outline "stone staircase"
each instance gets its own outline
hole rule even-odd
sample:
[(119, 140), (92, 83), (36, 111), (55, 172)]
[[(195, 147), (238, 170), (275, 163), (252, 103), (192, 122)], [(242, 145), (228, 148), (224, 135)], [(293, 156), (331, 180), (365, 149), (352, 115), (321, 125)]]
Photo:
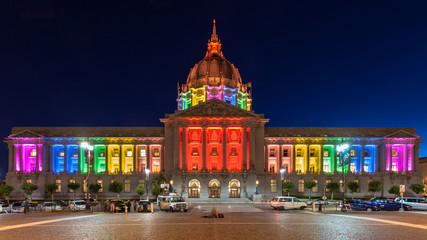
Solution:
[(225, 199), (217, 198), (186, 198), (186, 201), (189, 203), (217, 203), (222, 204), (222, 203), (226, 204), (233, 203), (247, 204), (251, 204), (253, 203), (250, 199), (246, 198), (223, 198)]

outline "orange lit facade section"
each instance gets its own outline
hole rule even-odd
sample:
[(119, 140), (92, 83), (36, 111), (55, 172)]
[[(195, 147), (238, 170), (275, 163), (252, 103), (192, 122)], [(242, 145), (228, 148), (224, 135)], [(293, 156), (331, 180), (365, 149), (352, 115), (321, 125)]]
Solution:
[(150, 162), (151, 172), (155, 174), (158, 173), (160, 173), (161, 168), (160, 163), (161, 165), (161, 145), (151, 145), (149, 146)]
[(188, 171), (200, 172), (202, 170), (203, 166), (203, 131), (201, 127), (197, 128), (198, 127), (190, 127), (192, 128), (187, 128), (186, 135), (186, 166)]
[(226, 145), (227, 153), (227, 170), (230, 171), (241, 171), (242, 169), (243, 164), (242, 149), (243, 132), (243, 128), (228, 128), (226, 133), (227, 133), (226, 137), (227, 141)]
[(206, 157), (207, 158), (206, 167), (208, 171), (218, 171), (222, 169), (223, 167), (223, 138), (222, 129), (220, 128), (208, 128), (206, 132), (207, 136)]

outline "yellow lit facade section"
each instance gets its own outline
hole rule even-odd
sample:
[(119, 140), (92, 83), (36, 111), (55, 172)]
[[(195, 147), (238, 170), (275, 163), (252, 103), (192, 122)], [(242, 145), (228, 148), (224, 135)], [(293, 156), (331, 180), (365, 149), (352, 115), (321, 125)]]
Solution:
[(118, 145), (108, 145), (108, 172), (113, 173), (118, 173), (120, 170), (120, 146)]
[(121, 168), (123, 173), (126, 174), (131, 174), (133, 170), (134, 149), (134, 146), (132, 145), (123, 145), (122, 148), (122, 157)]
[(190, 89), (192, 94), (192, 106), (194, 106), (198, 104), (206, 101), (206, 91), (205, 87), (200, 87), (202, 88), (192, 88)]
[(309, 148), (309, 171), (313, 174), (320, 174), (321, 166), (321, 146), (319, 145), (310, 145)]
[(298, 174), (304, 174), (306, 173), (307, 165), (307, 145), (296, 145), (295, 148), (295, 157), (296, 161), (295, 166), (296, 164), (295, 169)]
[(247, 104), (246, 109), (246, 110), (251, 111), (252, 99), (248, 98), (247, 97), (247, 101), (246, 106)]

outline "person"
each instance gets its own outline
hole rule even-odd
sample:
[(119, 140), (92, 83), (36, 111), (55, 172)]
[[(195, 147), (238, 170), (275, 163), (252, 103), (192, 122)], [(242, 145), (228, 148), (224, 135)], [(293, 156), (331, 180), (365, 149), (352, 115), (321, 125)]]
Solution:
[(115, 203), (113, 202), (111, 202), (110, 208), (110, 212), (112, 213), (116, 212), (114, 211), (115, 207)]
[(137, 203), (136, 199), (133, 203), (134, 207), (134, 212), (138, 211), (137, 210), (138, 201)]
[(131, 212), (131, 207), (132, 205), (129, 199), (126, 203), (126, 205), (128, 208), (128, 212)]

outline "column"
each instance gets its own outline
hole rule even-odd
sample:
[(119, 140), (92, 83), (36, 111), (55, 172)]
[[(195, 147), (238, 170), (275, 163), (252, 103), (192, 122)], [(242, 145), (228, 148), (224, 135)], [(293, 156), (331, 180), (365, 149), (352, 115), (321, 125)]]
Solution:
[[(34, 173), (35, 171), (35, 173), (39, 171), (39, 160), (41, 156), (41, 147), (38, 146), (41, 144), (35, 144), (36, 148), (36, 165)], [(65, 154), (64, 156), (64, 162), (65, 160)], [(31, 170), (32, 172), (32, 169)]]
[(184, 170), (189, 170), (187, 169), (186, 158), (186, 147), (187, 143), (186, 136), (186, 129), (187, 128), (183, 127), (182, 134), (182, 164), (181, 169)]
[(386, 148), (386, 144), (384, 143), (382, 144), (381, 145), (381, 156), (377, 161), (379, 168), (381, 172), (385, 172), (386, 170), (387, 154)]
[(164, 158), (165, 146), (163, 145), (161, 145), (160, 154), (161, 158), (160, 159), (160, 167), (162, 168), (159, 170), (164, 172), (165, 170)]
[(139, 165), (137, 161), (138, 161), (138, 157), (137, 146), (138, 145), (134, 144), (133, 159), (133, 165), (132, 174), (137, 173), (137, 166)]
[[(305, 153), (305, 174), (307, 174), (309, 172), (310, 168), (310, 157), (309, 148), (310, 150), (309, 146), (311, 146), (307, 144), (306, 146)], [(303, 162), (304, 164), (304, 161)]]
[[(323, 147), (322, 145), (318, 145), (320, 146), (319, 149), (319, 153), (320, 169), (320, 174), (324, 174), (323, 165)], [(318, 187), (319, 191), (321, 190)]]
[(150, 169), (148, 170), (152, 171), (151, 166), (151, 146), (149, 143), (147, 146), (147, 155), (146, 160), (147, 158), (146, 162), (147, 161), (146, 165), (146, 169)]
[(250, 129), (249, 142), (250, 140), (249, 145), (250, 149), (249, 150), (250, 155), (249, 157), (250, 169), (254, 169), (255, 167), (255, 158), (256, 160), (255, 151), (255, 128), (250, 128), (249, 131)]
[(268, 172), (268, 152), (269, 148), (268, 150), (268, 145), (264, 145), (264, 172)]
[(405, 172), (408, 170), (408, 148), (406, 143), (404, 146), (403, 144), (403, 152), (404, 156), (403, 157), (403, 161), (402, 165), (403, 165), (401, 169), (404, 173)]
[(392, 159), (391, 155), (392, 145), (390, 144), (386, 144), (387, 153), (386, 156), (386, 169), (387, 171), (391, 171)]
[(106, 165), (106, 174), (110, 174), (109, 163), (109, 148), (108, 144), (105, 144), (106, 148), (105, 155), (106, 163), (105, 161)]
[(336, 145), (333, 145), (332, 150), (333, 151), (333, 155), (331, 154), (332, 157), (333, 167), (332, 171), (334, 175), (337, 171), (337, 164), (338, 166), (337, 159), (337, 154)]
[[(414, 154), (414, 144), (408, 144), (408, 153), (409, 151), (408, 160), (408, 171), (413, 171), (418, 170), (418, 161), (414, 161), (415, 159), (419, 160), (418, 159)], [(415, 167), (414, 165), (415, 162)]]
[(282, 145), (279, 145), (279, 151), (278, 153), (279, 157), (278, 155), (279, 163), (278, 170), (280, 173), (280, 170), (283, 166), (282, 158), (283, 152)]
[(242, 150), (243, 152), (242, 157), (243, 155), (242, 166), (243, 164), (242, 168), (243, 170), (247, 170), (247, 134), (246, 127), (244, 127), (243, 130), (243, 146)]
[(207, 132), (205, 127), (204, 126), (202, 130), (203, 136), (203, 165), (202, 170), (206, 170), (206, 132)]
[(361, 164), (360, 173), (362, 173), (363, 175), (364, 171), (364, 164), (365, 166), (364, 161), (364, 145), (361, 145), (361, 159), (360, 157), (361, 161)]
[(223, 158), (223, 162), (222, 171), (227, 170), (226, 161), (227, 155), (226, 142), (227, 144), (226, 139), (226, 129), (224, 126), (222, 133), (222, 138), (223, 136), (222, 143), (223, 149), (222, 153)]
[(67, 145), (64, 144), (64, 172), (66, 175), (67, 171), (67, 154), (68, 156), (67, 151)]
[(13, 159), (14, 147), (12, 143), (10, 141), (8, 144), (9, 155), (8, 158), (8, 172), (12, 172), (13, 170)]
[[(175, 169), (179, 169), (179, 146), (180, 148), (179, 139), (179, 127), (175, 125), (172, 129), (173, 131), (173, 139), (174, 137), (173, 144), (174, 144), (173, 147), (173, 168)], [(148, 163), (148, 156), (147, 159), (147, 167), (149, 166)]]
[(292, 161), (291, 159), (292, 165), (292, 172), (296, 172), (296, 145), (294, 145), (296, 144), (292, 145)]
[(48, 147), (46, 141), (43, 145), (43, 156), (42, 167), (42, 171), (45, 173), (49, 171), (51, 170), (47, 167), (49, 166), (48, 161)]

